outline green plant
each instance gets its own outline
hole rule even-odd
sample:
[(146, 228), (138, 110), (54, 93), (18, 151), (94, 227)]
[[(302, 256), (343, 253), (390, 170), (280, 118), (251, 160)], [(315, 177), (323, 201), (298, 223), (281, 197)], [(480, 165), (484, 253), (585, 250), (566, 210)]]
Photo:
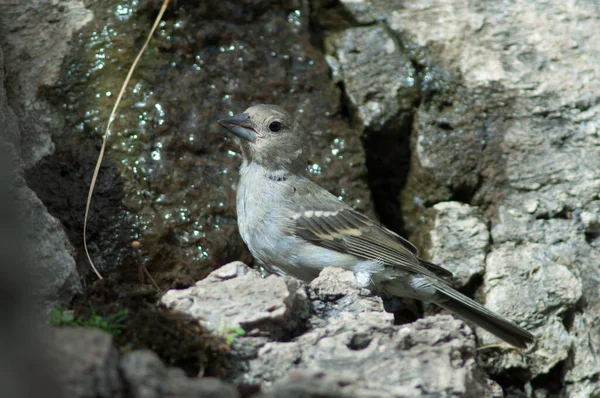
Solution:
[(228, 344), (232, 344), (236, 336), (242, 336), (245, 334), (245, 330), (238, 326), (234, 326), (236, 327), (223, 327), (219, 329), (218, 333), (222, 335), (225, 339)]
[(115, 313), (104, 315), (97, 314), (94, 308), (90, 305), (91, 313), (87, 316), (80, 316), (76, 318), (72, 311), (68, 311), (56, 306), (50, 313), (49, 318), (50, 325), (59, 326), (68, 326), (91, 327), (96, 327), (106, 331), (116, 336), (120, 334), (121, 330), (125, 328), (125, 320), (129, 312), (127, 308), (122, 309)]

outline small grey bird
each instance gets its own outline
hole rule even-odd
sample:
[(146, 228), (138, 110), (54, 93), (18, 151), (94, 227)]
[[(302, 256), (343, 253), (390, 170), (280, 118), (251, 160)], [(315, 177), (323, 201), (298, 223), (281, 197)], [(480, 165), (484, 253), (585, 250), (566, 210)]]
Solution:
[(448, 270), (419, 258), (413, 245), (389, 229), (361, 214), (309, 179), (307, 169), (306, 137), (302, 127), (293, 117), (277, 105), (257, 105), (249, 108), (243, 113), (217, 121), (225, 128), (242, 139), (243, 160), (237, 194), (237, 217), (241, 236), (256, 260), (268, 270), (281, 275), (290, 275), (305, 281), (314, 279), (324, 267), (333, 266), (353, 271), (359, 285), (374, 291), (433, 302), (465, 320), (483, 328), (516, 347), (524, 348), (534, 341), (534, 336), (526, 330), (492, 312), (452, 288), (444, 279), (453, 275)]

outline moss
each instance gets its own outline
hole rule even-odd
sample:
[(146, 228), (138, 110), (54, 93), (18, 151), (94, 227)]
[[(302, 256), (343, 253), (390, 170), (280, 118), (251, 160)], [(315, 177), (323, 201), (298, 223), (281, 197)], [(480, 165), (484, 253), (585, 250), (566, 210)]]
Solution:
[(226, 377), (225, 363), (230, 347), (226, 335), (214, 335), (189, 316), (172, 312), (157, 304), (160, 294), (148, 285), (125, 284), (108, 279), (98, 281), (86, 288), (83, 294), (75, 300), (73, 308), (73, 318), (78, 319), (90, 319), (93, 310), (96, 314), (121, 314), (127, 310), (127, 315), (119, 325), (119, 333), (115, 335), (114, 342), (118, 349), (123, 353), (138, 349), (149, 349), (155, 352), (166, 365), (180, 367), (191, 377), (200, 374), (205, 376)]

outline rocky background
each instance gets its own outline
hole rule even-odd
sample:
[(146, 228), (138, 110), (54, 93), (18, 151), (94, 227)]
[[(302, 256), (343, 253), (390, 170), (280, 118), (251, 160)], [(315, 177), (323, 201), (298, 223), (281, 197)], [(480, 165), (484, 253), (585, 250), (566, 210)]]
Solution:
[[(63, 1), (0, 2), (0, 108), (2, 215), (2, 321), (0, 375), (1, 396), (138, 397), (194, 396), (235, 397), (423, 397), (427, 396), (600, 397), (600, 6), (587, 1), (325, 1), (173, 1), (139, 66), (118, 113), (92, 203), (88, 234), (91, 254), (106, 279), (97, 282), (83, 256), (82, 229), (86, 197), (106, 121), (122, 80), (160, 7), (159, 1)], [(349, 203), (414, 241), (425, 256), (454, 272), (456, 287), (535, 333), (539, 340), (528, 350), (513, 350), (489, 335), (431, 307), (384, 301), (355, 286), (351, 273), (329, 268), (308, 286), (290, 278), (262, 277), (246, 265), (252, 260), (236, 232), (234, 196), (240, 155), (235, 142), (216, 126), (216, 119), (260, 102), (278, 103), (296, 115), (310, 133), (311, 157), (309, 167), (315, 180)], [(143, 265), (154, 278), (159, 291), (139, 275)], [(52, 323), (71, 325), (58, 328), (47, 325), (59, 307), (62, 318)]]

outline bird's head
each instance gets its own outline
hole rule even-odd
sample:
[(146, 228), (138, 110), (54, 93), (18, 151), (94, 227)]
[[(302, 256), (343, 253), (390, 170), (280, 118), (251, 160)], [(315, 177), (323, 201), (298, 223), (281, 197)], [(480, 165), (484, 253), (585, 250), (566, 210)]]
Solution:
[(255, 162), (268, 169), (289, 171), (306, 168), (306, 151), (305, 147), (307, 138), (300, 124), (288, 113), (278, 106), (261, 104), (250, 107), (242, 113), (218, 121), (219, 124), (242, 139), (242, 152), (246, 163)]

